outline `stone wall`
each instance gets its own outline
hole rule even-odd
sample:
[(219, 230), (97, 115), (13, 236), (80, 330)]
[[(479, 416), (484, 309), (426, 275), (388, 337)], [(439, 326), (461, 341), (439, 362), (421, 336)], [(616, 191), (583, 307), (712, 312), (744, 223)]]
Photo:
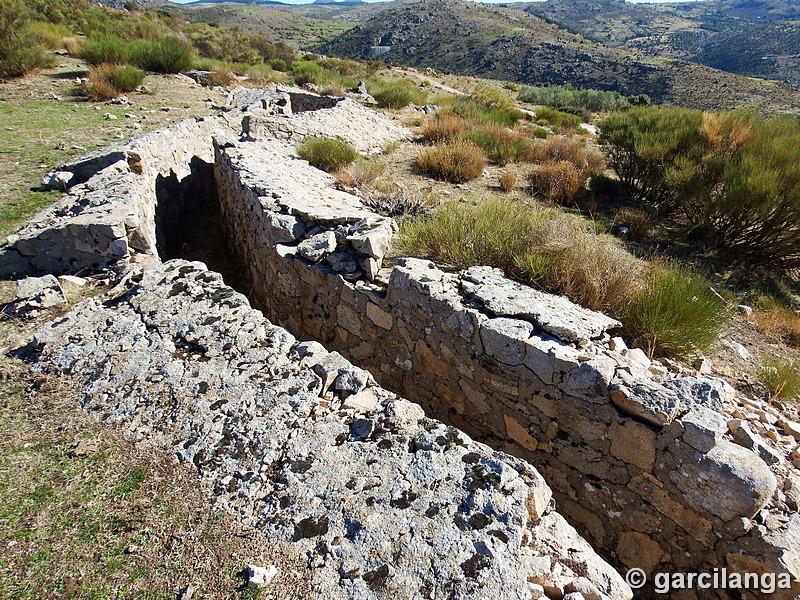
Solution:
[[(295, 189), (284, 186), (285, 171), (262, 166), (280, 164), (286, 151), (273, 141), (217, 147), (216, 172), (225, 225), (248, 279), (253, 303), (301, 338), (320, 341), (370, 371), (381, 384), (424, 406), (428, 413), (537, 466), (554, 489), (558, 506), (594, 545), (623, 567), (640, 567), (648, 573), (729, 569), (800, 573), (800, 524), (796, 497), (785, 496), (797, 474), (779, 447), (755, 436), (747, 443), (732, 435), (728, 425), (737, 406), (734, 391), (721, 380), (675, 374), (606, 333), (617, 322), (564, 300), (508, 281), (498, 271), (479, 266), (460, 273), (446, 273), (427, 261), (401, 258), (393, 268), (379, 272), (375, 281), (342, 266), (345, 257), (355, 265), (364, 257), (347, 244), (352, 232), (369, 218), (360, 212), (327, 221), (318, 214), (307, 220), (309, 199), (301, 186)], [(276, 217), (290, 213), (300, 221), (290, 237), (274, 226)], [(311, 256), (305, 249), (325, 234), (332, 243)], [(777, 591), (774, 598), (793, 598), (800, 590), (795, 582), (793, 589)]]
[[(424, 406), (427, 412), (502, 450), (531, 461), (553, 488), (558, 507), (599, 550), (621, 567), (642, 567), (646, 572), (728, 570), (800, 573), (800, 477), (787, 458), (790, 427), (772, 407), (739, 397), (721, 381), (672, 372), (608, 333), (616, 324), (612, 319), (506, 280), (500, 273), (483, 266), (451, 274), (426, 261), (400, 258), (392, 268), (383, 266), (394, 228), (391, 220), (369, 212), (355, 196), (333, 189), (333, 179), (297, 158), (290, 143), (282, 139), (239, 138), (249, 117), (280, 123), (279, 131), (293, 131), (295, 119), (302, 135), (325, 135), (342, 129), (342, 119), (358, 119), (345, 102), (313, 113), (263, 115), (264, 99), (256, 109), (238, 108), (177, 135), (174, 129), (152, 135), (151, 143), (122, 147), (125, 159), (110, 163), (102, 154), (81, 162), (102, 169), (0, 249), (3, 273), (71, 271), (113, 261), (156, 257), (157, 177), (189, 178), (193, 159), (214, 163), (214, 176), (229, 241), (238, 256), (244, 286), (254, 305), (301, 339), (318, 341), (370, 371), (379, 383)], [(373, 115), (365, 122), (352, 123), (351, 131), (380, 130), (387, 139), (408, 134)], [(780, 590), (770, 597), (792, 599), (800, 589)], [(185, 150), (174, 150), (182, 134), (189, 137)], [(257, 135), (274, 134), (267, 125)]]
[(630, 600), (631, 592), (622, 579), (552, 507), (550, 490), (540, 475), (526, 462), (477, 443), (456, 429), (426, 417), (420, 407), (378, 387), (370, 375), (315, 342), (300, 343), (282, 328), (273, 325), (204, 265), (178, 260), (133, 271), (107, 295), (90, 299), (56, 321), (42, 327), (30, 347), (38, 369), (56, 370), (85, 384), (82, 402), (88, 410), (118, 423), (134, 437), (172, 449), (180, 460), (193, 464), (212, 489), (215, 505), (236, 513), (246, 524), (285, 540), (308, 562), (312, 598), (335, 600), (395, 598), (403, 600), (527, 600), (544, 597), (544, 591), (583, 592), (572, 599)]

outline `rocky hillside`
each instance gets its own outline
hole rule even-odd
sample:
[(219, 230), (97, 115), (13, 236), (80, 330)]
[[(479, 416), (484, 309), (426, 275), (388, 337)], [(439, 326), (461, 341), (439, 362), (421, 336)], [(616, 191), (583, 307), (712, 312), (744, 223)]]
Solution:
[(548, 19), (576, 32), (606, 44), (654, 57), (670, 57), (686, 59), (729, 72), (787, 82), (796, 87), (800, 82), (797, 56), (800, 51), (800, 37), (796, 20), (800, 15), (800, 8), (796, 3), (778, 0), (737, 2), (726, 0), (668, 4), (634, 4), (620, 0), (577, 1), (550, 0), (515, 6), (525, 12)]
[(618, 91), (626, 95), (647, 94), (656, 101), (706, 109), (727, 109), (746, 104), (782, 109), (800, 107), (800, 97), (783, 88), (684, 61), (638, 57), (626, 51), (601, 45), (533, 15), (525, 14), (514, 8), (495, 7), (456, 0), (435, 0), (396, 7), (363, 23), (322, 48), (322, 52), (353, 58), (379, 58), (386, 63), (431, 68), (534, 85), (568, 83), (583, 87)]

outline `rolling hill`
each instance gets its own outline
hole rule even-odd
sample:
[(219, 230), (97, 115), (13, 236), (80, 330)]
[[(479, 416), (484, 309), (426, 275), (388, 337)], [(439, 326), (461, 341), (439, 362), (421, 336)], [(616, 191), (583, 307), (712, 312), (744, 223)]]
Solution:
[(623, 49), (602, 45), (509, 5), (496, 6), (456, 0), (429, 0), (394, 7), (352, 29), (320, 49), (326, 53), (353, 58), (379, 58), (386, 63), (430, 68), (462, 74), (507, 80), (534, 85), (571, 83), (576, 86), (618, 91), (627, 95), (647, 94), (656, 101), (704, 109), (728, 109), (743, 105), (768, 106), (778, 110), (800, 108), (800, 96), (782, 86), (735, 75), (679, 59), (635, 55)]

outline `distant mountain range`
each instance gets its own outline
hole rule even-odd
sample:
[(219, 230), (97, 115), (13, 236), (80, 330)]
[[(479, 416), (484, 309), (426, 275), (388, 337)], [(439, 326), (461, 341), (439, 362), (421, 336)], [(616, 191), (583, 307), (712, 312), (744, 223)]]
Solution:
[(317, 0), (309, 4), (293, 5), (270, 0), (227, 1), (207, 0), (186, 5), (171, 5), (191, 20), (244, 28), (293, 45), (351, 58), (378, 58), (385, 62), (540, 85), (570, 83), (578, 86), (619, 91), (627, 95), (647, 94), (657, 101), (711, 109), (720, 109), (752, 104), (791, 108), (800, 107), (796, 91), (800, 89), (800, 0), (710, 0), (656, 4), (636, 4), (619, 0), (549, 0), (542, 2), (487, 4), (457, 0), (397, 0), (385, 2)]

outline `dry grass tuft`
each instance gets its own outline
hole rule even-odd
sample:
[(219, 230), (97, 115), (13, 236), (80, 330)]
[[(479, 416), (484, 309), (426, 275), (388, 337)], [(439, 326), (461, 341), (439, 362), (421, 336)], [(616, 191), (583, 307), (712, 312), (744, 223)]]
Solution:
[(603, 156), (600, 152), (586, 148), (572, 138), (561, 136), (555, 136), (533, 144), (523, 158), (527, 161), (537, 164), (554, 163), (566, 161), (574, 165), (579, 171), (584, 172), (587, 176), (602, 173), (605, 168), (605, 161)]
[(91, 100), (96, 102), (103, 101), (115, 98), (121, 95), (121, 90), (116, 87), (111, 83), (110, 76), (115, 66), (107, 63), (103, 63), (92, 69), (87, 74), (87, 80), (81, 84), (81, 92)]
[(573, 164), (567, 161), (538, 165), (529, 175), (530, 190), (533, 195), (546, 201), (561, 204), (572, 204), (576, 202), (585, 186), (586, 178)]
[(517, 177), (515, 173), (508, 171), (504, 171), (499, 177), (499, 184), (502, 190), (506, 192), (510, 192), (516, 187), (517, 181)]
[(449, 141), (457, 137), (465, 131), (465, 121), (458, 115), (449, 111), (441, 111), (425, 121), (422, 125), (422, 135), (423, 139), (426, 143), (433, 144), (445, 142)]
[(470, 142), (461, 140), (454, 141), (422, 149), (417, 156), (416, 163), (420, 170), (428, 175), (454, 183), (461, 183), (475, 179), (481, 176), (486, 163), (485, 157), (480, 148)]
[(371, 161), (361, 160), (335, 171), (336, 184), (341, 188), (352, 188), (363, 189), (373, 183), (385, 168), (385, 164)]

